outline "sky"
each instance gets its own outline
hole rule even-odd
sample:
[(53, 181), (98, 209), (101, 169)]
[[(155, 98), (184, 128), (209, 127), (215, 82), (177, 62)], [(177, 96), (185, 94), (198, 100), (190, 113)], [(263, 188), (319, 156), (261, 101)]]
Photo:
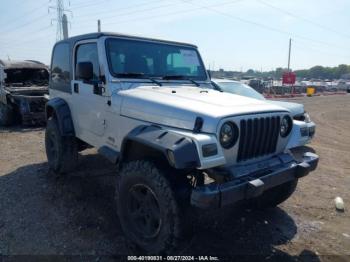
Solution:
[[(292, 38), (291, 61), (291, 69), (305, 69), (316, 65), (329, 66), (336, 66), (340, 64), (350, 64), (350, 0), (344, 0), (204, 0), (130, 0), (126, 1), (114, 0), (63, 0), (69, 22), (69, 36), (97, 32), (97, 19), (101, 19), (102, 31), (122, 33), (192, 43), (197, 45), (207, 68), (217, 70), (221, 68), (226, 70), (245, 71), (249, 69), (269, 71), (279, 67), (287, 67), (289, 38)], [(31, 59), (50, 64), (51, 50), (56, 41), (57, 17), (55, 8), (56, 0), (0, 0), (1, 11), (0, 22), (0, 59)]]

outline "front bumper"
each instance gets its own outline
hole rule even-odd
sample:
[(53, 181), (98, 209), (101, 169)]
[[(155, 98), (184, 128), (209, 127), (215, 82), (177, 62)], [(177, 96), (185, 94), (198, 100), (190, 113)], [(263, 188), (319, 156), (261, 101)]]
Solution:
[(41, 124), (45, 124), (46, 122), (46, 117), (45, 112), (29, 112), (31, 113), (26, 113), (22, 114), (22, 124), (25, 125)]
[(21, 115), (23, 125), (28, 125), (40, 123), (40, 124), (45, 123), (46, 118), (45, 117), (45, 105), (47, 101), (47, 97), (45, 96), (36, 96), (16, 95), (12, 95), (12, 102), (18, 105), (19, 111)]
[[(309, 152), (304, 154), (301, 162), (297, 162), (290, 154), (281, 154), (271, 159), (260, 162), (251, 166), (240, 168), (242, 169), (233, 168), (225, 170), (232, 176), (235, 177), (231, 181), (221, 184), (211, 184), (194, 188), (191, 195), (191, 205), (202, 208), (216, 208), (235, 203), (239, 201), (256, 197), (260, 195), (267, 190), (292, 180), (306, 176), (310, 172), (316, 169), (319, 157), (315, 154)], [(238, 171), (243, 172), (247, 172), (248, 169), (252, 172), (243, 175), (237, 174)]]

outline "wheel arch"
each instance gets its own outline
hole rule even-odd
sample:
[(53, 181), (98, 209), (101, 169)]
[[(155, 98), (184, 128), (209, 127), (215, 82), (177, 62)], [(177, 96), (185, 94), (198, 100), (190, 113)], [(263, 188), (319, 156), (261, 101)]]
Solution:
[(195, 143), (190, 138), (162, 128), (158, 126), (148, 125), (141, 125), (132, 130), (123, 140), (121, 148), (120, 160), (121, 162), (134, 160), (149, 159), (156, 159), (161, 163), (167, 162), (172, 167), (179, 169), (186, 169), (195, 168), (200, 165), (199, 157)]
[(75, 136), (75, 131), (72, 118), (71, 113), (69, 106), (66, 101), (61, 98), (53, 98), (47, 102), (45, 109), (46, 116), (46, 120), (47, 120), (51, 117), (55, 117), (57, 121), (59, 129), (59, 130), (62, 136)]

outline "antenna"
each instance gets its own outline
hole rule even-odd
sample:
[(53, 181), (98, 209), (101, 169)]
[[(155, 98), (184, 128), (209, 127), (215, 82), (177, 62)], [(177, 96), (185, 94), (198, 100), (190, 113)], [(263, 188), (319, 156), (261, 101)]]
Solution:
[(97, 22), (98, 22), (98, 32), (101, 32), (101, 22), (99, 18)]
[(62, 25), (63, 35), (63, 39), (67, 39), (68, 37), (68, 20), (66, 14), (63, 14), (62, 19)]

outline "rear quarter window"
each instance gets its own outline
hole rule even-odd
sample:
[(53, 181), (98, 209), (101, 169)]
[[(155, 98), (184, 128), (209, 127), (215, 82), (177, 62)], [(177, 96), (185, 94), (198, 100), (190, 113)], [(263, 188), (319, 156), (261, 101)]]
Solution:
[(64, 92), (71, 93), (71, 87), (70, 83), (71, 79), (70, 52), (69, 43), (60, 43), (55, 46), (53, 51), (51, 68), (50, 83), (50, 88)]

